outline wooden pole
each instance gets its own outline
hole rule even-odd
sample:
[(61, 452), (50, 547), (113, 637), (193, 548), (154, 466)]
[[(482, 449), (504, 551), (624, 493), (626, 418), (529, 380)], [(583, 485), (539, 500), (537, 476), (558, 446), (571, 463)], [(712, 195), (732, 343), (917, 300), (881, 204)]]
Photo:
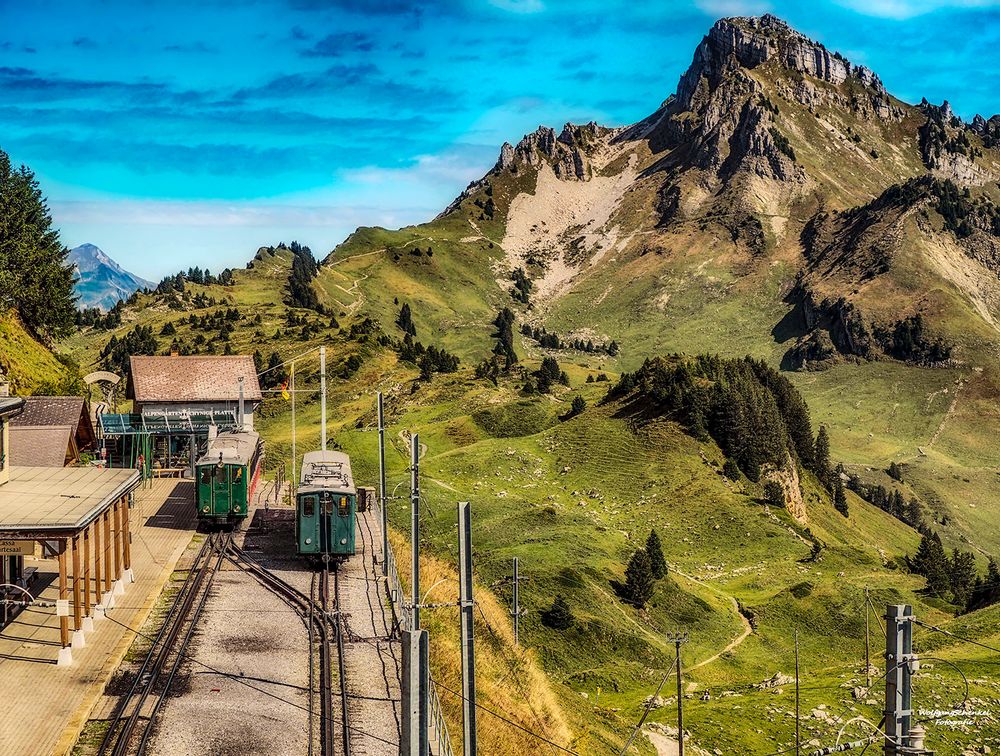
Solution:
[(95, 588), (95, 604), (104, 604), (101, 599), (102, 587), (102, 562), (103, 556), (101, 530), (101, 521), (98, 517), (92, 524), (94, 535), (94, 555), (95, 577), (94, 590)]
[(127, 497), (124, 497), (122, 501), (123, 505), (122, 508), (123, 534), (123, 547), (124, 567), (126, 571), (131, 570), (130, 541), (131, 541), (130, 524), (130, 517), (129, 506)]
[(74, 631), (82, 631), (81, 589), (80, 580), (80, 559), (79, 536), (75, 535), (72, 540), (73, 587), (74, 621)]
[[(66, 548), (66, 544), (64, 540), (61, 545), (61, 550), (58, 556), (59, 578), (59, 598), (61, 602), (68, 599), (67, 571)], [(60, 640), (62, 648), (69, 647), (69, 629), (68, 616), (60, 616)]]
[(84, 616), (88, 618), (91, 616), (91, 582), (90, 559), (90, 538), (91, 524), (84, 529), (83, 536), (83, 571), (84, 593)]
[(119, 582), (121, 578), (122, 558), (121, 519), (120, 507), (121, 503), (121, 499), (117, 499), (113, 506), (114, 544), (114, 556), (115, 580)]
[(102, 516), (103, 521), (104, 537), (104, 590), (106, 593), (111, 591), (111, 566), (112, 562), (111, 551), (112, 543), (110, 514), (106, 509)]

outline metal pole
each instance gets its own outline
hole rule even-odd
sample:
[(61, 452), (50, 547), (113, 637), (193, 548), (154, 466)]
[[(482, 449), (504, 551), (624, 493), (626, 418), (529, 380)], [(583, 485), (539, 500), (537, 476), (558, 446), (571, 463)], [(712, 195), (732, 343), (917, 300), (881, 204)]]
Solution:
[(460, 601), (461, 624), (462, 672), (463, 712), (463, 756), (477, 756), (475, 660), (473, 629), (473, 583), (471, 525), (471, 508), (469, 502), (459, 502), (458, 507)]
[(428, 635), (426, 631), (416, 630), (412, 631), (404, 630), (402, 634), (402, 673), (401, 708), (402, 716), (400, 746), (400, 756), (430, 756), (429, 737), (429, 654)]
[(296, 444), (296, 436), (295, 399), (296, 395), (295, 388), (295, 363), (294, 359), (290, 364), (291, 407), (292, 415), (291, 419), (292, 437), (292, 473), (291, 486), (293, 487), (297, 484), (296, 469), (296, 457), (297, 453)]
[[(238, 413), (238, 428), (241, 433), (244, 429), (244, 415), (245, 411), (244, 394), (244, 376), (238, 377), (239, 390)], [(167, 457), (168, 455), (168, 466), (169, 468), (170, 442), (169, 435), (167, 440), (168, 446)]]
[(866, 673), (867, 687), (871, 687), (872, 683), (871, 676), (870, 645), (870, 618), (869, 591), (867, 587), (865, 589), (865, 609), (866, 613), (865, 622), (865, 645)]
[(520, 614), (519, 609), (519, 562), (518, 557), (513, 557), (513, 601), (512, 612), (514, 632), (514, 638), (515, 646), (519, 646), (519, 618)]
[(320, 378), (321, 386), (321, 450), (327, 451), (327, 440), (326, 385), (326, 346), (320, 346), (320, 370), (321, 374)]
[(680, 651), (683, 640), (679, 637), (675, 640), (676, 652), (677, 701), (678, 703), (678, 756), (684, 756), (683, 704), (682, 677), (682, 666), (681, 662)]
[(419, 604), (420, 600), (419, 555), (420, 548), (419, 511), (420, 503), (419, 480), (419, 435), (414, 432), (411, 436), (411, 575), (412, 610), (412, 630), (420, 630), (420, 613)]
[(910, 706), (911, 698), (909, 661), (912, 649), (912, 608), (907, 605), (888, 605), (886, 615), (886, 653), (885, 743), (884, 750), (885, 756), (901, 756), (908, 740), (911, 711)]
[(801, 745), (800, 732), (800, 688), (799, 647), (798, 632), (796, 628), (794, 636), (795, 650), (795, 749), (796, 755), (800, 754)]
[(379, 464), (379, 481), (380, 489), (379, 493), (380, 501), (382, 532), (382, 572), (384, 576), (388, 576), (388, 554), (389, 550), (388, 539), (388, 529), (385, 461), (385, 434), (384, 417), (383, 396), (382, 392), (378, 392), (377, 403), (378, 422)]

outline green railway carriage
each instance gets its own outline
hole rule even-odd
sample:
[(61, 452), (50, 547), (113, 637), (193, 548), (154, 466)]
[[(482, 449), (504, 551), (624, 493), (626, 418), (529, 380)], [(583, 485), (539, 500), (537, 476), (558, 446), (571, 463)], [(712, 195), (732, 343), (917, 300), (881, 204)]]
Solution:
[(196, 497), (199, 522), (214, 524), (239, 523), (246, 517), (263, 469), (263, 443), (258, 434), (250, 431), (226, 431), (218, 434), (209, 440), (207, 451), (196, 463), (197, 492)]
[(329, 558), (341, 560), (355, 554), (355, 526), (358, 492), (354, 485), (349, 455), (334, 451), (314, 451), (304, 455), (296, 501), (296, 546), (298, 554), (315, 559)]

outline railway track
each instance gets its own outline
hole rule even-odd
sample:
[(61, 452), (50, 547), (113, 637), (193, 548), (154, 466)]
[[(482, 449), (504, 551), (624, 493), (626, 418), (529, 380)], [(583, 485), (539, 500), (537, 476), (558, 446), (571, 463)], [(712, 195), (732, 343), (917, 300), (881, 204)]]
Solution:
[[(325, 567), (312, 577), (308, 596), (262, 565), (234, 544), (229, 547), (230, 560), (237, 566), (257, 578), (262, 585), (276, 594), (301, 616), (310, 633), (309, 686), (309, 754), (313, 755), (318, 710), (318, 725), (321, 756), (352, 756), (350, 716), (348, 702), (347, 679), (344, 660), (344, 625), (339, 610), (339, 582), (336, 570)], [(335, 683), (339, 690), (340, 708), (339, 717), (335, 714)]]
[(120, 756), (128, 754), (144, 754), (158, 715), (182, 662), (208, 597), (213, 582), (232, 543), (232, 533), (213, 533), (204, 541), (165, 616), (159, 631), (153, 639), (127, 692), (120, 698), (110, 719), (108, 728), (99, 747), (99, 753)]

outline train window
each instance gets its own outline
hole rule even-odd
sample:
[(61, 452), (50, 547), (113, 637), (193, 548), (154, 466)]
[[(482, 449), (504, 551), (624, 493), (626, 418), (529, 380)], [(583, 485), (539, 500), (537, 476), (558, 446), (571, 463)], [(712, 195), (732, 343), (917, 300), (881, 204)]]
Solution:
[(208, 467), (202, 468), (201, 480), (201, 484), (206, 485), (210, 485), (212, 481), (212, 468)]
[(233, 482), (237, 484), (242, 483), (243, 473), (243, 467), (239, 467), (235, 469)]
[(315, 517), (315, 497), (309, 496), (302, 499), (302, 513), (304, 517)]
[(225, 467), (218, 467), (218, 465), (215, 469), (215, 479), (216, 483), (221, 484), (227, 482), (227, 471)]
[(346, 517), (349, 512), (349, 501), (348, 497), (344, 496), (339, 496), (339, 515), (342, 517)]
[(323, 514), (328, 515), (332, 514), (333, 510), (333, 499), (332, 495), (328, 492), (324, 492), (321, 496), (322, 504), (322, 510)]

